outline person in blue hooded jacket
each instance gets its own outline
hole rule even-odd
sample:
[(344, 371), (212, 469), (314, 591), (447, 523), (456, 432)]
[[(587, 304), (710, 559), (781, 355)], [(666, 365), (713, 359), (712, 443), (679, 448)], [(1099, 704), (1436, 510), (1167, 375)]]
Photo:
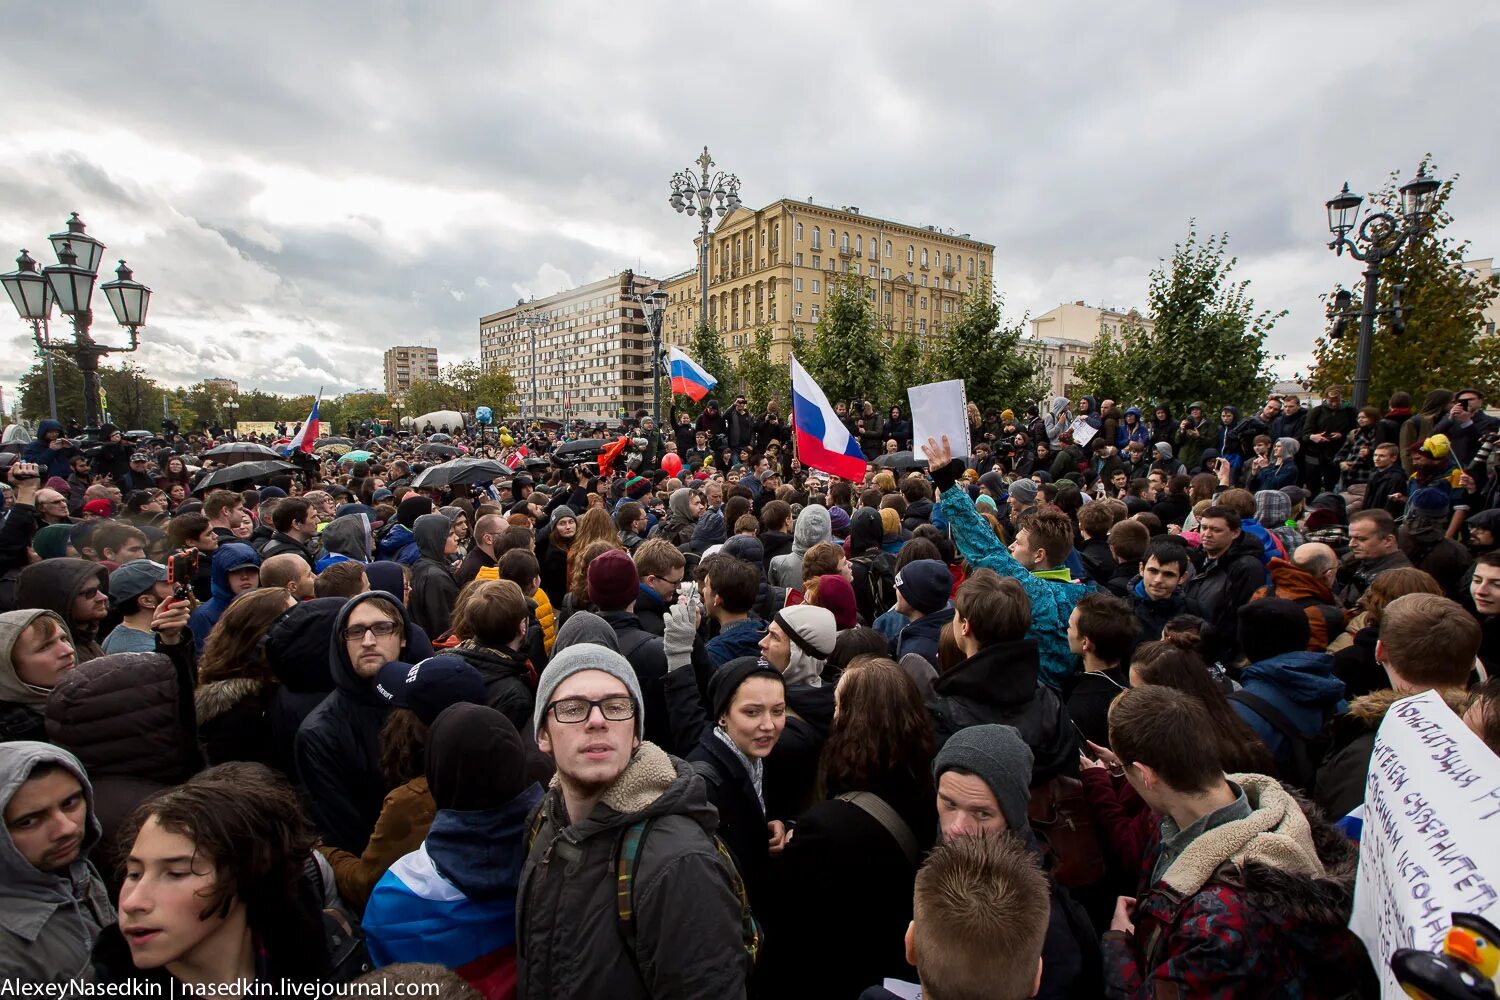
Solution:
[(47, 419), (39, 422), (35, 438), (25, 447), (20, 460), (36, 464), (41, 467), (39, 473), (41, 483), (54, 476), (65, 479), (70, 475), (70, 458), (81, 453), (64, 437), (64, 429), (58, 421)]
[(236, 542), (220, 545), (214, 554), (211, 566), (211, 598), (193, 611), (188, 624), (193, 635), (196, 652), (201, 655), (209, 633), (235, 597), (258, 586), (260, 557), (250, 545)]
[(1269, 598), (1249, 603), (1239, 610), (1238, 633), (1240, 646), (1250, 663), (1241, 673), (1242, 689), (1229, 697), (1234, 711), (1254, 730), (1276, 758), (1279, 778), (1309, 790), (1319, 761), (1306, 759), (1308, 754), (1294, 744), (1317, 736), (1329, 721), (1346, 710), (1344, 682), (1333, 674), (1334, 662), (1332, 654), (1306, 651), (1311, 632), (1305, 610), (1292, 600)]
[(1123, 419), (1118, 427), (1114, 444), (1118, 449), (1123, 450), (1133, 441), (1138, 442), (1149, 448), (1152, 440), (1150, 428), (1143, 422), (1141, 412), (1138, 407), (1132, 406), (1125, 410)]
[(501, 713), (486, 706), (461, 703), (445, 708), (430, 725), (425, 756), (425, 774), (437, 811), (421, 847), (397, 861), (375, 886), (362, 921), (369, 953), (377, 968), (399, 962), (433, 963), (451, 968), (485, 997), (515, 996), (517, 972), (516, 895), (527, 850), (528, 815), (542, 798), (542, 787), (530, 777), (524, 744), (514, 725)]
[(419, 517), (433, 513), (434, 507), (431, 498), (412, 493), (404, 497), (398, 506), (396, 521), (381, 533), (377, 547), (380, 558), (393, 560), (407, 566), (414, 566), (422, 556), (412, 528)]

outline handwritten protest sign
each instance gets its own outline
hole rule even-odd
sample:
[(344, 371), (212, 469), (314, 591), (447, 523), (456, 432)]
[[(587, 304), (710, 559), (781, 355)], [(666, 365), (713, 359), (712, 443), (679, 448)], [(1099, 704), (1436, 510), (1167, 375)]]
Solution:
[(1500, 853), (1495, 850), (1500, 824), (1500, 761), (1462, 722), (1435, 691), (1397, 701), (1380, 725), (1367, 778), (1359, 867), (1350, 927), (1364, 942), (1382, 977), (1382, 997), (1405, 997), (1389, 969), (1389, 957), (1398, 947), (1439, 951), (1453, 912), (1500, 914)]
[(1086, 417), (1078, 417), (1070, 426), (1074, 441), (1080, 448), (1086, 448), (1091, 440), (1095, 437), (1098, 431), (1090, 425)]
[(969, 428), (966, 406), (966, 395), (963, 379), (947, 381), (909, 387), (908, 394), (913, 423), (914, 452), (920, 457), (922, 447), (929, 437), (940, 442), (943, 435), (948, 435), (955, 457), (970, 454)]

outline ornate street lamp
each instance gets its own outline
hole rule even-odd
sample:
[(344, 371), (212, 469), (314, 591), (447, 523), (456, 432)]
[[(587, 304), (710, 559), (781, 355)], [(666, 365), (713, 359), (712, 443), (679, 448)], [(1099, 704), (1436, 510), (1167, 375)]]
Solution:
[(679, 213), (698, 216), (700, 220), (699, 273), (700, 279), (700, 326), (707, 326), (709, 238), (709, 222), (715, 214), (721, 217), (740, 206), (739, 190), (740, 182), (737, 176), (721, 171), (710, 175), (710, 170), (715, 164), (706, 146), (696, 162), (699, 168), (696, 176), (690, 167), (671, 176), (669, 202)]
[(652, 417), (658, 431), (661, 427), (660, 404), (660, 379), (662, 371), (661, 346), (661, 333), (662, 317), (668, 298), (667, 294), (659, 289), (638, 298), (643, 314), (652, 337), (652, 346), (650, 370), (653, 387), (653, 402)]
[[(1327, 246), (1340, 256), (1346, 251), (1355, 259), (1365, 263), (1363, 298), (1359, 313), (1360, 327), (1353, 384), (1353, 406), (1357, 410), (1366, 405), (1371, 372), (1375, 317), (1383, 313), (1392, 313), (1395, 321), (1401, 321), (1402, 307), (1398, 298), (1391, 309), (1381, 310), (1376, 306), (1381, 264), (1402, 249), (1408, 242), (1417, 243), (1428, 230), (1442, 182), (1426, 174), (1425, 165), (1419, 167), (1416, 175), (1400, 188), (1402, 219), (1388, 212), (1371, 213), (1358, 223), (1358, 235), (1352, 239), (1363, 198), (1351, 191), (1347, 182), (1336, 196), (1326, 202), (1329, 228), (1334, 238)], [(1341, 335), (1346, 314), (1351, 312), (1352, 296), (1342, 291), (1334, 300), (1337, 311), (1333, 336)]]
[[(116, 280), (101, 286), (120, 325), (130, 330), (130, 346), (119, 347), (97, 344), (89, 334), (93, 318), (91, 303), (99, 262), (106, 246), (86, 232), (85, 225), (74, 211), (64, 231), (49, 236), (59, 263), (42, 268), (38, 275), (36, 263), (25, 250), (17, 260), (19, 270), (0, 276), (21, 318), (32, 324), (35, 342), (48, 360), (49, 391), (53, 397), (52, 413), (55, 420), (55, 391), (52, 387), (49, 352), (58, 351), (73, 359), (83, 376), (86, 425), (97, 428), (101, 418), (99, 360), (104, 354), (133, 352), (139, 348), (139, 328), (144, 326), (151, 290), (133, 279), (133, 272), (121, 260)], [(74, 343), (51, 342), (47, 322), (53, 302), (72, 321)]]

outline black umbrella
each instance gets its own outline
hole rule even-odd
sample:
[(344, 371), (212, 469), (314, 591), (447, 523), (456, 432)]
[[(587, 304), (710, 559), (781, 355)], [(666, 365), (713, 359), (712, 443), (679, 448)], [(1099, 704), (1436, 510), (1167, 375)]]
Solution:
[(214, 471), (200, 481), (193, 489), (193, 493), (201, 493), (210, 489), (227, 487), (231, 484), (246, 483), (268, 478), (278, 474), (297, 471), (297, 466), (287, 462), (278, 460), (266, 460), (244, 462)]
[(200, 456), (205, 459), (212, 459), (222, 465), (232, 465), (236, 463), (281, 459), (282, 455), (268, 446), (252, 442), (232, 442), (209, 449)]
[(460, 449), (450, 445), (429, 443), (424, 445), (417, 450), (419, 454), (429, 457), (454, 457), (462, 454)]
[(497, 461), (486, 459), (461, 459), (429, 467), (413, 479), (409, 485), (415, 489), (454, 485), (467, 485), (490, 482), (496, 479), (511, 476), (513, 471)]
[(571, 441), (558, 445), (552, 452), (552, 461), (562, 466), (574, 466), (597, 461), (601, 452), (616, 442), (606, 439), (590, 438)]
[(129, 440), (146, 439), (151, 439), (154, 435), (153, 431), (141, 429), (127, 431), (122, 437)]
[(925, 458), (917, 458), (910, 450), (878, 455), (873, 462), (876, 467), (897, 470), (919, 469), (927, 465)]
[(428, 441), (436, 443), (446, 443), (451, 441), (452, 439), (451, 435), (444, 433), (435, 433), (428, 436)]
[(321, 447), (328, 444), (342, 444), (352, 447), (354, 443), (350, 438), (341, 436), (329, 436), (317, 438), (314, 444), (315, 448)]

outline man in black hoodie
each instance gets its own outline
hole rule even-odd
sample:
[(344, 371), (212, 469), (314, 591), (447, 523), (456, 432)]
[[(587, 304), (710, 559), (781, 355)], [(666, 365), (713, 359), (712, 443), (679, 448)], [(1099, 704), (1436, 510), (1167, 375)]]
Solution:
[(450, 557), (457, 553), (458, 540), (454, 523), (442, 514), (427, 514), (417, 518), (413, 526), (413, 532), (420, 556), (412, 570), (409, 612), (414, 622), (431, 636), (441, 636), (448, 631), (454, 605), (458, 597), (459, 587), (453, 573)]
[(1037, 641), (1024, 638), (1030, 622), (1030, 601), (1018, 581), (981, 568), (964, 581), (955, 598), (954, 635), (966, 658), (937, 679), (928, 705), (940, 744), (967, 726), (992, 723), (1014, 726), (1035, 757), (1031, 783), (1034, 788), (1062, 775), (1076, 777), (1078, 769), (1078, 737), (1059, 694), (1040, 682), (1040, 660)]
[(389, 710), (387, 701), (374, 690), (374, 679), (382, 666), (395, 659), (415, 663), (433, 654), (424, 636), (420, 641), (399, 599), (383, 591), (370, 591), (349, 599), (336, 620), (329, 653), (334, 690), (304, 719), (295, 741), (296, 769), (306, 789), (309, 814), (329, 845), (361, 855), (381, 810), (388, 789), (381, 766), (380, 733)]
[(1266, 573), (1262, 558), (1262, 545), (1255, 537), (1242, 531), (1240, 514), (1232, 508), (1222, 505), (1208, 507), (1199, 519), (1199, 531), (1203, 550), (1207, 557), (1203, 570), (1187, 584), (1186, 595), (1203, 606), (1203, 616), (1210, 624), (1214, 641), (1231, 653), (1237, 641), (1238, 609), (1249, 601), (1256, 590), (1265, 585)]

